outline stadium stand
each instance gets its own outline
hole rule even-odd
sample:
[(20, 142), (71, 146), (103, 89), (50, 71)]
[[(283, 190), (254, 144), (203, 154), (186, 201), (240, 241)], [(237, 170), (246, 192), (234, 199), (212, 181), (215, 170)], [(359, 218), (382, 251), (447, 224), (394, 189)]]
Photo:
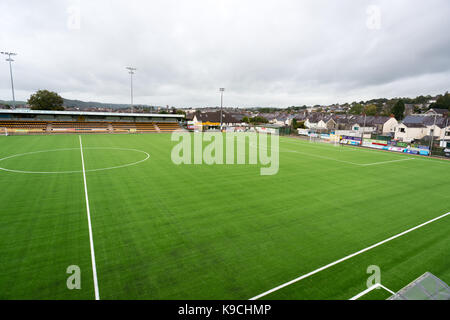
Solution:
[(136, 130), (136, 126), (135, 123), (125, 122), (116, 122), (112, 123), (113, 132), (129, 132), (133, 130)]
[(157, 130), (154, 125), (153, 123), (136, 123), (136, 130), (139, 132), (157, 132)]
[(77, 131), (84, 130), (107, 131), (110, 125), (106, 122), (77, 122), (65, 121), (63, 122), (49, 122), (50, 127), (51, 125), (52, 130), (59, 129), (71, 129)]
[(174, 114), (155, 114), (133, 113), (94, 112), (72, 111), (53, 111), (21, 109), (12, 109), (6, 110), (0, 109), (0, 128), (6, 128), (6, 134), (63, 133), (145, 133), (171, 132), (180, 129), (180, 122), (184, 120), (184, 115)]
[(26, 130), (36, 132), (45, 132), (47, 128), (47, 122), (37, 121), (1, 121), (0, 123), (0, 127), (3, 127), (8, 129), (9, 131), (10, 129), (17, 130)]
[(163, 132), (171, 132), (180, 129), (180, 128), (179, 124), (175, 122), (169, 123), (157, 122), (156, 125), (162, 133)]

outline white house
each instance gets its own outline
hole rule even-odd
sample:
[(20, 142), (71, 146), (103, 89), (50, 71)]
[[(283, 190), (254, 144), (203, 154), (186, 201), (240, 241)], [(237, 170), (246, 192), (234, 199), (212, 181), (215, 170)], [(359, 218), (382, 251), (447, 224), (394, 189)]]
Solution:
[(394, 138), (397, 140), (406, 142), (410, 142), (416, 139), (422, 139), (426, 134), (427, 128), (420, 124), (413, 124), (409, 123), (405, 124), (406, 123), (400, 123), (395, 129), (395, 133)]
[(383, 125), (382, 130), (382, 134), (385, 135), (393, 134), (395, 133), (395, 129), (399, 124), (395, 117), (390, 117)]
[(367, 125), (366, 123), (365, 127), (363, 123), (359, 124), (360, 123), (355, 123), (351, 125), (351, 130), (353, 131), (363, 133), (361, 132), (367, 133), (371, 133), (376, 132), (376, 128), (375, 126)]
[[(307, 128), (312, 129), (327, 129), (327, 126), (325, 121), (321, 119), (320, 120), (312, 119), (310, 121), (309, 117), (305, 122), (304, 124)], [(318, 122), (313, 122), (316, 121)]]
[(450, 131), (449, 127), (448, 118), (445, 117), (421, 115), (412, 115), (405, 118), (402, 123), (398, 125), (395, 129), (395, 138), (402, 141), (411, 142), (412, 140), (425, 138), (423, 137), (427, 136), (432, 136), (438, 139), (444, 139), (450, 135), (448, 132)]

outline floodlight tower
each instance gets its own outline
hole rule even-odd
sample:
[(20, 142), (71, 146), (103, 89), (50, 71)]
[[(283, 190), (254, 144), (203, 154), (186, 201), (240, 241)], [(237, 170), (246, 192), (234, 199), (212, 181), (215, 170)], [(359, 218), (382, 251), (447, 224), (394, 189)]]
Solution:
[(223, 123), (223, 119), (222, 121), (223, 117), (223, 94), (225, 90), (225, 88), (220, 88), (219, 90), (221, 94), (221, 101), (220, 118), (220, 129), (222, 129)]
[(13, 107), (14, 109), (16, 105), (15, 98), (14, 87), (12, 70), (12, 66), (11, 62), (15, 61), (10, 57), (18, 54), (11, 52), (0, 52), (1, 54), (6, 55), (9, 57), (5, 60), (9, 62), (10, 72), (11, 83), (12, 91), (13, 103)]
[(127, 70), (129, 70), (130, 77), (131, 83), (131, 110), (132, 114), (134, 112), (133, 105), (133, 75), (137, 69), (133, 67), (126, 67)]

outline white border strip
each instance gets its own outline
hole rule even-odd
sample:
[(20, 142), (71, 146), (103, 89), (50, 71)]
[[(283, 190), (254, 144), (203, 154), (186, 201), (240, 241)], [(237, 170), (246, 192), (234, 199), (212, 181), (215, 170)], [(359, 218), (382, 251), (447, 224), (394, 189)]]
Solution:
[(374, 285), (365, 290), (351, 298), (348, 300), (356, 300), (365, 295), (373, 290), (378, 288), (382, 288), (388, 292), (393, 295), (395, 295), (395, 292), (387, 288), (380, 283), (378, 283)]
[(347, 260), (353, 257), (363, 253), (381, 245), (392, 240), (402, 236), (406, 234), (438, 220), (450, 215), (450, 212), (442, 215), (405, 231), (375, 244), (345, 257), (335, 261), (317, 269), (276, 287), (260, 294), (248, 300), (256, 300), (269, 294), (279, 290), (292, 284), (309, 277), (313, 275), (331, 267)]
[(91, 255), (92, 266), (93, 278), (94, 285), (95, 297), (96, 300), (100, 300), (99, 293), (97, 277), (96, 265), (94, 247), (92, 230), (90, 214), (90, 211), (88, 195), (86, 179), (86, 173), (84, 162), (83, 148), (82, 143), (81, 136), (79, 136), (80, 147), (82, 164), (82, 170), (84, 182), (85, 196), (86, 202), (87, 216), (88, 220), (89, 234), (90, 245)]

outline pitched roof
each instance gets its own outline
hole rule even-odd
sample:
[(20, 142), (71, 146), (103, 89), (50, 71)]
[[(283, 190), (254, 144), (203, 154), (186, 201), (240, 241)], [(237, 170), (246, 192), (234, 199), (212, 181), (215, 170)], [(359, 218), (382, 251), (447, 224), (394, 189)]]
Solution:
[(431, 126), (435, 124), (439, 127), (442, 128), (446, 127), (447, 123), (447, 118), (431, 116), (417, 115), (411, 115), (404, 118), (403, 123), (404, 124), (408, 127), (415, 127), (417, 128), (422, 127)]
[(442, 115), (446, 115), (450, 112), (449, 111), (448, 109), (432, 108), (427, 112), (431, 112), (430, 113), (434, 111), (436, 113)]
[[(219, 123), (220, 121), (220, 111), (208, 112), (202, 112), (198, 111), (193, 115), (192, 116), (192, 120), (194, 115), (196, 116), (198, 121), (204, 122), (208, 122)], [(234, 116), (229, 113), (223, 111), (222, 116), (222, 121), (225, 123), (237, 123), (241, 121), (237, 119)]]

